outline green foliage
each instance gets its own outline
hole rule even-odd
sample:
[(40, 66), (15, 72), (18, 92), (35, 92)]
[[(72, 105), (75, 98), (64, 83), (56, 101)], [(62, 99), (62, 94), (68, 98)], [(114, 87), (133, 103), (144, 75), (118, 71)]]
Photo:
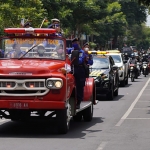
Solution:
[(149, 36), (149, 29), (142, 24), (146, 21), (146, 7), (137, 3), (140, 2), (144, 4), (148, 4), (148, 1), (144, 0), (4, 0), (0, 0), (0, 22), (1, 20), (0, 29), (2, 33), (4, 27), (19, 27), (21, 18), (24, 18), (32, 21), (32, 27), (40, 27), (43, 19), (47, 16), (48, 22), (44, 22), (43, 27), (47, 27), (51, 22), (51, 18), (56, 18), (60, 19), (62, 28), (65, 36), (70, 37), (71, 35), (81, 37), (82, 34), (90, 35), (91, 46), (95, 49), (95, 45), (106, 46), (111, 39), (113, 39), (113, 48), (121, 47), (124, 41), (124, 37), (127, 36), (127, 41), (126, 41), (129, 45), (132, 44), (140, 45), (150, 43), (148, 36)]

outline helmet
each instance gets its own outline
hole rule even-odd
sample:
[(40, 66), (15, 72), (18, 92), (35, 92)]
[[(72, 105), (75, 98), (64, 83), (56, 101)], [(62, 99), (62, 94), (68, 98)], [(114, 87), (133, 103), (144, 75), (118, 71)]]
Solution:
[(132, 58), (136, 56), (135, 55), (133, 52), (131, 55)]

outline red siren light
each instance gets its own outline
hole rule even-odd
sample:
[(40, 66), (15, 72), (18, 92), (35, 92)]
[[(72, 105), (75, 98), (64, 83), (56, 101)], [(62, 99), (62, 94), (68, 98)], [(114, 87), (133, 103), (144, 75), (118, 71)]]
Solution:
[(56, 33), (56, 29), (46, 28), (6, 28), (5, 27), (4, 32), (9, 34), (16, 33), (46, 33), (44, 34), (48, 33), (49, 34)]

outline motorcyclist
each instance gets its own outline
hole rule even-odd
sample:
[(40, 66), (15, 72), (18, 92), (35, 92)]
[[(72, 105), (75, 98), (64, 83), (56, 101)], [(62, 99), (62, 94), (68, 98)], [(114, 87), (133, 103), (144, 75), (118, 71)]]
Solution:
[(135, 57), (134, 53), (132, 53), (131, 56), (130, 64), (134, 64), (135, 70), (135, 74), (137, 75), (138, 74), (137, 63), (137, 59)]
[(148, 62), (148, 59), (145, 53), (144, 55), (143, 53), (142, 62)]
[(135, 64), (136, 66), (137, 62), (137, 59), (136, 59), (134, 54), (131, 54), (131, 57), (130, 64)]

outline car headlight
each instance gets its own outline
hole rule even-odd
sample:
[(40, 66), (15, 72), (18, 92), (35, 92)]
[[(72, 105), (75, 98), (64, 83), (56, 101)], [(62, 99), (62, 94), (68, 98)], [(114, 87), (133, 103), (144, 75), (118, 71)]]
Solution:
[(120, 69), (118, 70), (123, 70), (123, 66), (122, 66), (118, 68)]
[(63, 80), (59, 78), (48, 78), (46, 81), (46, 87), (50, 89), (60, 89), (63, 85)]

